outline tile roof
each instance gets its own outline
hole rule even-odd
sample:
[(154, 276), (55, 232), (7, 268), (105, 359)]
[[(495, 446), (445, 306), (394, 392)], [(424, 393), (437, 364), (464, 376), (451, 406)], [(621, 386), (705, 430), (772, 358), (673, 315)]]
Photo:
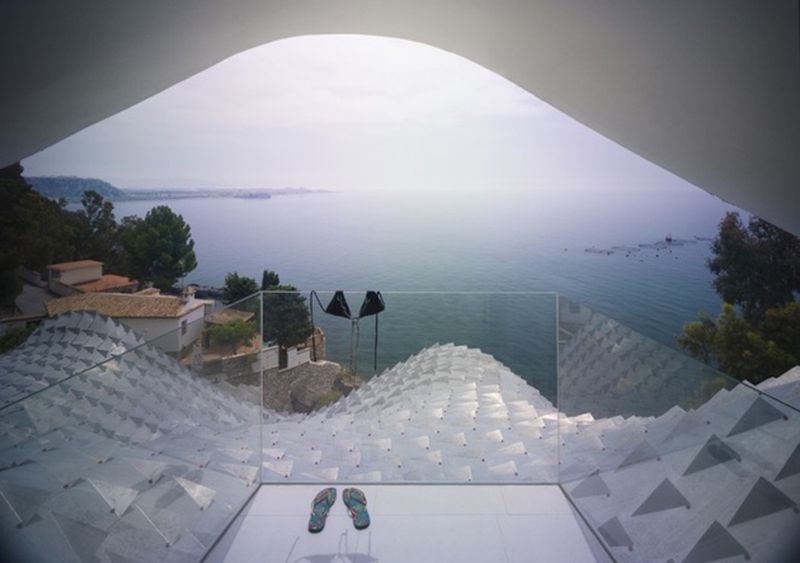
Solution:
[(116, 289), (120, 289), (138, 285), (138, 281), (127, 277), (114, 274), (104, 274), (100, 279), (73, 284), (71, 286), (83, 292), (101, 292)]
[(86, 259), (88, 260), (83, 260), (66, 262), (54, 264), (47, 266), (48, 269), (63, 271), (86, 268), (91, 267), (102, 266), (103, 262), (92, 260)]
[(172, 296), (124, 294), (116, 293), (83, 293), (49, 301), (46, 306), (49, 315), (53, 316), (72, 311), (93, 311), (110, 317), (131, 318), (176, 318), (182, 316), (190, 311), (203, 306), (204, 302), (197, 302), (187, 307), (187, 302), (180, 298)]

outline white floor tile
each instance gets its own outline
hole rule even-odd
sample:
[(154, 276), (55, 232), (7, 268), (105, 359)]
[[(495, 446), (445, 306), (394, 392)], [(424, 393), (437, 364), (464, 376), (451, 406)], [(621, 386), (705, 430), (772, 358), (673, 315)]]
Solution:
[(560, 488), (556, 486), (520, 486), (513, 485), (499, 487), (504, 503), (505, 514), (551, 514), (568, 515), (572, 513), (568, 502)]
[(497, 487), (460, 485), (447, 486), (427, 485), (404, 485), (400, 486), (385, 486), (380, 490), (381, 503), (374, 508), (375, 514), (386, 514), (399, 515), (412, 514), (435, 515), (458, 514), (497, 514), (505, 511), (501, 495)]
[[(245, 510), (246, 514), (255, 516), (278, 515), (300, 515), (309, 516), (311, 509), (311, 504), (317, 493), (329, 485), (267, 485), (262, 487), (256, 495), (249, 509)], [(367, 496), (368, 509), (372, 510), (378, 503), (378, 486), (358, 486)], [(337, 489), (337, 499), (332, 509), (335, 513), (339, 508), (344, 515), (346, 509), (342, 499), (343, 492), (347, 485), (330, 485)]]
[(550, 563), (573, 563), (594, 562), (595, 558), (585, 541), (576, 521), (572, 515), (502, 515), (497, 517), (505, 550), (510, 563), (527, 563), (535, 561), (546, 561)]
[(207, 560), (212, 563), (289, 562), (301, 563), (332, 562), (390, 563), (395, 562), (493, 562), (566, 561), (572, 562), (593, 561), (592, 553), (560, 489), (554, 486), (494, 486), (380, 485), (360, 487), (367, 495), (372, 525), (366, 530), (356, 531), (340, 497), (345, 486), (337, 486), (338, 498), (330, 513), (324, 530), (319, 534), (308, 534), (307, 527), (310, 501), (321, 487), (317, 485), (262, 486), (251, 505), (237, 520)]
[(467, 561), (500, 563), (506, 561), (505, 551), (495, 515), (464, 514), (436, 515), (412, 515), (387, 515), (376, 517), (372, 537), (372, 554), (382, 562), (455, 562), (462, 563)]

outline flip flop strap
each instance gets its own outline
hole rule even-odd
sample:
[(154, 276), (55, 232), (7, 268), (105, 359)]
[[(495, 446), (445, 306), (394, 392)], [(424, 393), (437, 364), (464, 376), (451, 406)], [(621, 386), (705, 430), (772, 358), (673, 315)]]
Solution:
[(333, 503), (332, 495), (331, 491), (327, 490), (315, 496), (312, 508), (312, 513), (322, 516), (329, 510)]

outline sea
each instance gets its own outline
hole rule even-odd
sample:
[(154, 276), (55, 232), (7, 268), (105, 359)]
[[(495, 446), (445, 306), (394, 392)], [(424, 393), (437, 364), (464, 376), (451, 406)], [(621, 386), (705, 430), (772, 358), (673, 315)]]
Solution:
[[(155, 200), (115, 203), (115, 216), (143, 215), (155, 205), (168, 205), (191, 226), (198, 266), (182, 282), (220, 287), (228, 271), (254, 277), (259, 283), (263, 269), (278, 271), (282, 283), (297, 286), (309, 300), (313, 289), (315, 322), (326, 331), (329, 358), (353, 367), (366, 378), (436, 342), (480, 347), (550, 396), (555, 386), (555, 293), (590, 307), (673, 349), (677, 333), (702, 310), (716, 315), (721, 307), (707, 265), (710, 243), (725, 212), (737, 209), (701, 190), (683, 187), (674, 189), (577, 189), (340, 191), (277, 196), (267, 200), (224, 198)], [(325, 315), (319, 308), (328, 304), (334, 290), (344, 290), (352, 312), (356, 317), (367, 290), (381, 291), (387, 309), (377, 317), (377, 345), (375, 317), (363, 317), (355, 327), (348, 319)], [(675, 242), (666, 249), (658, 244), (669, 237)]]

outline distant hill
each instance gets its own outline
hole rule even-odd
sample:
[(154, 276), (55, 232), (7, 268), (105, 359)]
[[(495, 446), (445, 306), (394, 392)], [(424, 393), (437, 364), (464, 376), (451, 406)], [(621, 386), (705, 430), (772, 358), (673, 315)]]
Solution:
[(63, 198), (70, 202), (80, 202), (83, 192), (94, 190), (104, 198), (112, 201), (129, 200), (130, 196), (125, 192), (109, 183), (98, 179), (82, 178), (71, 176), (54, 176), (52, 177), (25, 177), (29, 184), (37, 191), (46, 197), (54, 199)]

